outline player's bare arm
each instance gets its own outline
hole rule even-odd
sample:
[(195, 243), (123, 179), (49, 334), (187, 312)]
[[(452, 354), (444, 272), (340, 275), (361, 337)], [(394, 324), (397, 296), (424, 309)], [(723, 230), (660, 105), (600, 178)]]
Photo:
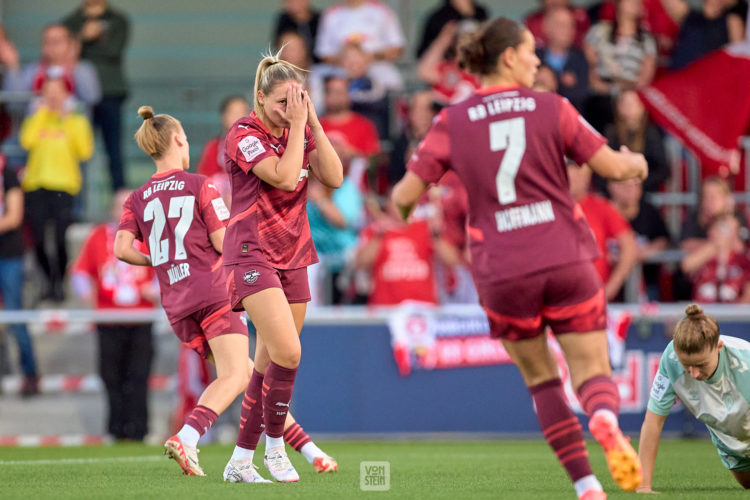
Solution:
[(219, 229), (210, 233), (209, 234), (209, 238), (215, 250), (220, 254), (222, 254), (223, 243), (226, 230), (227, 229), (223, 227)]
[(652, 482), (654, 467), (660, 439), (666, 416), (662, 416), (647, 410), (641, 430), (638, 453), (641, 461), (643, 478), (641, 484), (636, 490), (639, 493), (657, 493), (652, 490)]
[(398, 210), (399, 214), (404, 221), (408, 218), (417, 202), (427, 188), (427, 184), (417, 175), (411, 171), (407, 171), (403, 178), (395, 185), (392, 191), (391, 199)]
[(129, 264), (141, 266), (150, 266), (152, 265), (150, 257), (135, 249), (133, 245), (135, 241), (135, 235), (129, 231), (123, 230), (118, 230), (116, 234), (114, 248), (114, 254), (116, 258)]
[(307, 123), (314, 137), (317, 146), (315, 150), (309, 153), (309, 162), (312, 170), (318, 180), (326, 187), (336, 189), (340, 187), (343, 182), (343, 165), (338, 155), (331, 144), (322, 127), (319, 120), (312, 101), (306, 91), (303, 94), (307, 109)]
[(621, 181), (637, 178), (644, 180), (648, 175), (648, 166), (644, 156), (640, 153), (631, 152), (628, 148), (623, 146), (619, 152), (615, 151), (606, 145), (602, 145), (587, 162), (595, 172), (603, 177), (614, 180)]
[(293, 83), (288, 86), (285, 98), (277, 106), (285, 106), (285, 110), (278, 110), (290, 124), (288, 141), (286, 149), (280, 158), (274, 157), (264, 159), (255, 166), (252, 171), (265, 182), (279, 189), (290, 192), (296, 189), (303, 163), (305, 126), (307, 121), (307, 105), (303, 102), (301, 86), (297, 83)]

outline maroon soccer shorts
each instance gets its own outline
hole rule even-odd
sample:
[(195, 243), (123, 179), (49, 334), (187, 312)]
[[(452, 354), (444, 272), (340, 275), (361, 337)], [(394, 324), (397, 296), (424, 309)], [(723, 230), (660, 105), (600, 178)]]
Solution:
[(241, 301), (246, 297), (254, 294), (269, 288), (280, 288), (283, 290), (282, 284), (277, 270), (264, 263), (242, 263), (238, 264), (225, 265), (225, 271), (227, 274), (227, 290), (231, 306), (233, 311), (245, 311)]
[(492, 337), (513, 341), (533, 338), (543, 333), (545, 326), (550, 326), (554, 334), (577, 333), (604, 330), (606, 326), (606, 300), (602, 284), (592, 262), (580, 262), (541, 271), (495, 284), (478, 286), (480, 301), (488, 316)]
[(197, 352), (204, 359), (210, 351), (208, 341), (218, 336), (228, 334), (241, 334), (248, 335), (248, 329), (242, 313), (233, 312), (227, 301), (214, 304), (201, 309), (171, 324), (174, 331), (183, 344)]
[(278, 270), (280, 279), (284, 293), (289, 303), (302, 303), (309, 302), (311, 299), (307, 269), (307, 267), (288, 270)]

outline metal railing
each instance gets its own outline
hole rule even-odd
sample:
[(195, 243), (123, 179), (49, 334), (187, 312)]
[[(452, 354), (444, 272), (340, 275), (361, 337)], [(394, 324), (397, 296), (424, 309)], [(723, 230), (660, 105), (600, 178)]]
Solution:
[[(131, 309), (127, 310), (105, 309), (98, 310), (82, 309), (58, 310), (0, 310), (0, 325), (16, 324), (20, 323), (35, 324), (45, 323), (51, 320), (82, 324), (99, 323), (145, 323), (152, 322), (166, 326), (166, 317), (162, 309)], [(402, 309), (398, 306), (393, 306), (373, 308), (365, 306), (323, 306), (309, 308), (305, 320), (306, 325), (324, 326), (345, 325), (386, 325), (394, 313)], [(635, 319), (657, 321), (669, 321), (683, 317), (685, 308), (690, 303), (652, 303), (648, 304), (625, 303), (608, 305), (612, 312), (630, 312)], [(703, 310), (720, 321), (750, 321), (750, 304), (702, 304)], [(452, 304), (433, 309), (448, 314), (472, 312), (483, 313), (479, 304)]]

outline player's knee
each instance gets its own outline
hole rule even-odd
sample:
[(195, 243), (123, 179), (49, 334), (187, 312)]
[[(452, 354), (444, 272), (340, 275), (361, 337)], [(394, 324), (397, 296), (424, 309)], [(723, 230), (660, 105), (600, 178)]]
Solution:
[(275, 363), (286, 368), (291, 368), (289, 369), (297, 368), (299, 365), (301, 357), (301, 349), (297, 348), (295, 349), (291, 349), (286, 352), (278, 354), (277, 359), (273, 360)]
[(238, 395), (242, 393), (246, 390), (249, 383), (249, 377), (247, 373), (238, 372), (221, 377), (225, 382), (228, 386), (232, 388), (232, 392), (236, 395)]

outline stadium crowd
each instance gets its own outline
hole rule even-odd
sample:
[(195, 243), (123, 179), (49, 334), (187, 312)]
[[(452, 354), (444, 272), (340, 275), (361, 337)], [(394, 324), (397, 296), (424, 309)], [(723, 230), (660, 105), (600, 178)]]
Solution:
[[(455, 42), (499, 9), (470, 0), (438, 0), (422, 25), (411, 56), (400, 19), (392, 8), (378, 0), (346, 0), (320, 12), (307, 0), (283, 0), (270, 41), (288, 61), (308, 71), (307, 86), (329, 140), (343, 162), (345, 180), (335, 191), (311, 178), (308, 193), (308, 216), (320, 262), (310, 269), (313, 305), (344, 304), (395, 305), (409, 300), (434, 304), (478, 301), (469, 267), (466, 229), (467, 193), (456, 176), (448, 174), (422, 198), (410, 222), (402, 222), (387, 201), (391, 186), (404, 175), (405, 166), (441, 108), (459, 102), (479, 86), (478, 78), (458, 67)], [(594, 232), (601, 255), (597, 265), (609, 301), (624, 301), (627, 281), (634, 281), (637, 301), (694, 300), (701, 303), (750, 302), (747, 206), (736, 201), (732, 193), (746, 189), (739, 148), (724, 165), (702, 161), (699, 187), (676, 180), (665, 146), (666, 131), (658, 123), (646, 92), (652, 85), (712, 56), (718, 49), (746, 39), (747, 0), (703, 0), (699, 9), (684, 0), (605, 0), (582, 7), (565, 0), (540, 0), (540, 6), (523, 20), (535, 37), (540, 66), (534, 88), (566, 97), (608, 141), (613, 150), (623, 146), (647, 156), (649, 179), (616, 182), (601, 180), (587, 168), (570, 170), (571, 190)], [(114, 221), (95, 227), (73, 265), (69, 265), (65, 233), (76, 218), (82, 183), (81, 165), (93, 155), (95, 127), (100, 130), (107, 154), (112, 189), (121, 204), (128, 178), (122, 150), (122, 107), (129, 89), (122, 70), (129, 29), (127, 15), (104, 0), (84, 0), (79, 8), (43, 30), (38, 59), (22, 64), (12, 42), (0, 32), (0, 62), (3, 90), (33, 92), (29, 103), (4, 105), (10, 111), (22, 105), (25, 118), (17, 131), (6, 120), (1, 128), (7, 143), (16, 141), (28, 154), (20, 162), (0, 157), (3, 185), (0, 207), (0, 290), (4, 307), (15, 310), (30, 305), (21, 303), (25, 252), (32, 249), (46, 282), (33, 304), (65, 302), (67, 278), (76, 296), (93, 301), (97, 307), (140, 307), (154, 302), (153, 281), (117, 261), (111, 253)], [(210, 177), (229, 207), (232, 203), (229, 176), (224, 167), (224, 138), (234, 122), (250, 113), (252, 100), (240, 94), (225, 97), (220, 106), (221, 133), (204, 145), (195, 171)], [(682, 225), (666, 225), (663, 205), (653, 205), (647, 195), (674, 191), (698, 190), (698, 204), (682, 206)], [(12, 330), (20, 348), (26, 396), (38, 392), (33, 347), (26, 329), (19, 325)], [(124, 348), (105, 326), (100, 331), (103, 373), (114, 364), (104, 357)], [(139, 440), (146, 431), (142, 424), (124, 431), (120, 422), (109, 422), (112, 435)], [(678, 251), (669, 259), (660, 258), (668, 248)]]

